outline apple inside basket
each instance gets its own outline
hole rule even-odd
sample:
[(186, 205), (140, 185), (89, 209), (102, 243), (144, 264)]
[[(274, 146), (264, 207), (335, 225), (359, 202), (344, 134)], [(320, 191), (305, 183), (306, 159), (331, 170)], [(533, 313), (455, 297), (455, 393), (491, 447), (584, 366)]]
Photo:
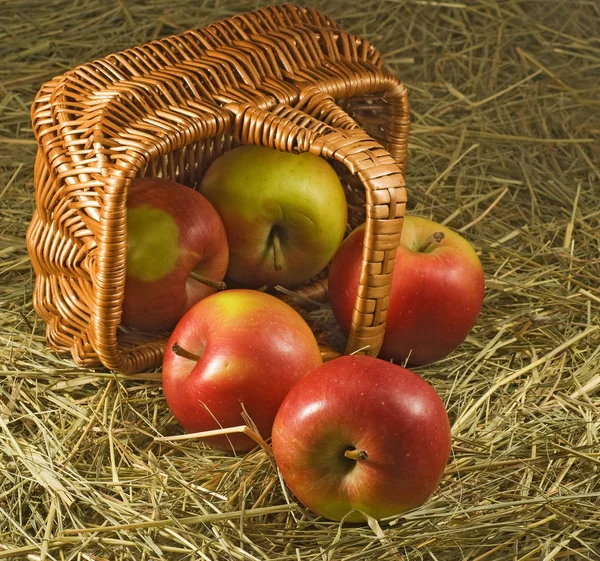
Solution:
[(310, 153), (292, 154), (258, 146), (242, 146), (225, 153), (212, 164), (201, 181), (199, 190), (214, 206), (224, 222), (230, 251), (230, 261), (227, 275), (229, 280), (238, 285), (252, 288), (281, 286), (295, 288), (307, 283), (328, 265), (346, 234), (347, 208), (344, 190), (335, 170), (322, 158)]

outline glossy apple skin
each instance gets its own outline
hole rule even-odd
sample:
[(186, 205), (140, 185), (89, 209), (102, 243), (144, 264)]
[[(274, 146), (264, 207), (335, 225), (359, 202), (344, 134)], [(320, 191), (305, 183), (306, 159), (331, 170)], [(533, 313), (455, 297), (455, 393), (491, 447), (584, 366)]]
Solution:
[[(328, 264), (344, 238), (347, 219), (347, 205), (343, 188), (336, 173), (326, 160), (308, 153), (296, 155), (256, 146), (241, 146), (225, 153), (210, 166), (202, 180), (200, 190), (214, 205), (224, 222), (229, 242), (230, 262), (227, 277), (240, 286), (253, 287), (282, 285), (288, 287), (297, 286), (311, 279)], [(274, 268), (273, 232), (280, 236), (282, 259), (280, 271)]]
[[(421, 365), (434, 362), (448, 355), (463, 342), (475, 324), (483, 305), (485, 285), (484, 272), (475, 250), (462, 236), (435, 222), (415, 216), (406, 216), (392, 276), (392, 285), (383, 344), (378, 356), (403, 364), (408, 357), (408, 365)], [(363, 224), (347, 237), (333, 259), (329, 271), (329, 300), (336, 319), (344, 332), (349, 333), (359, 280), (365, 230)], [(442, 232), (445, 237), (441, 242), (434, 242), (426, 252), (416, 251), (433, 232)]]
[[(242, 404), (264, 439), (269, 439), (277, 410), (290, 389), (307, 373), (322, 363), (320, 351), (315, 337), (307, 323), (292, 307), (271, 295), (250, 289), (230, 289), (210, 296), (196, 304), (178, 323), (167, 344), (163, 362), (162, 381), (167, 403), (176, 419), (189, 432), (199, 432), (243, 425)], [(218, 448), (243, 452), (256, 446), (256, 442), (244, 434), (231, 434), (226, 436), (208, 437), (207, 442)], [(172, 349), (174, 343), (202, 357), (196, 361), (176, 355)]]
[(122, 324), (145, 331), (165, 330), (173, 327), (191, 306), (217, 290), (188, 277), (192, 270), (204, 277), (217, 281), (223, 280), (228, 264), (228, 248), (225, 230), (219, 215), (207, 199), (196, 191), (170, 180), (155, 178), (144, 178), (133, 181), (128, 191), (127, 210), (128, 241), (125, 292), (122, 308)]
[[(274, 422), (272, 444), (276, 462), (285, 481), (297, 498), (310, 510), (331, 520), (339, 520), (356, 508), (378, 519), (395, 515), (423, 504), (438, 486), (450, 454), (451, 442), (450, 426), (444, 404), (432, 386), (410, 370), (374, 357), (351, 355), (337, 358), (325, 363), (308, 374), (291, 390), (283, 402)], [(368, 457), (362, 461), (345, 458), (344, 452), (349, 449), (365, 450)], [(345, 518), (350, 522), (365, 521), (364, 516), (357, 512)]]

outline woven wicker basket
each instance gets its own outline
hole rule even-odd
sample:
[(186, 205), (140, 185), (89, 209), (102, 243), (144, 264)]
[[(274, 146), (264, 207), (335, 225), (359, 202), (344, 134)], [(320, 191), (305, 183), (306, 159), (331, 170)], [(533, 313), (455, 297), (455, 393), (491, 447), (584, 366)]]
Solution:
[(82, 65), (43, 85), (32, 107), (32, 121), (38, 145), (35, 173), (36, 208), (26, 238), (36, 277), (33, 299), (36, 311), (47, 323), (47, 341), (52, 350), (70, 351), (77, 364), (88, 366), (101, 365), (126, 374), (159, 365), (167, 337), (121, 329), (120, 323), (126, 264), (126, 205), (128, 186), (134, 177), (151, 176), (169, 177), (194, 189), (212, 160), (238, 144), (262, 145), (284, 151), (310, 152), (336, 162), (352, 208), (361, 210), (350, 226), (366, 219), (367, 227), (363, 255), (364, 262), (347, 350), (377, 355), (382, 342), (396, 250), (400, 236), (406, 201), (403, 175), (409, 125), (407, 90), (396, 78), (382, 71), (380, 54), (370, 42), (344, 32), (338, 24), (314, 10), (287, 5), (260, 9)]

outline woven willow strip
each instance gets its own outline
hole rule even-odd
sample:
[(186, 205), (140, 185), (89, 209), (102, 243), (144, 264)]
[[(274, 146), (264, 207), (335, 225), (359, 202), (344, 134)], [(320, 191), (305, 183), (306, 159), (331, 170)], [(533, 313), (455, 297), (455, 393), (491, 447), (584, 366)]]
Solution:
[[(389, 301), (391, 277), (406, 201), (403, 173), (406, 158), (409, 117), (407, 90), (398, 79), (382, 71), (380, 54), (370, 42), (344, 32), (335, 22), (312, 9), (288, 5), (264, 8), (84, 64), (43, 85), (30, 111), (38, 146), (35, 170), (35, 210), (26, 239), (36, 275), (34, 308), (47, 323), (47, 342), (52, 349), (70, 352), (78, 365), (99, 365), (127, 374), (159, 365), (168, 334), (139, 333), (120, 327), (126, 261), (126, 205), (128, 185), (137, 176), (163, 176), (196, 189), (205, 170), (219, 155), (240, 144), (254, 144), (292, 152), (310, 152), (337, 162), (350, 183), (358, 180), (364, 191), (364, 215), (367, 225), (359, 290), (346, 352), (362, 351), (375, 356), (381, 345)], [(358, 124), (367, 113), (386, 117), (381, 142), (375, 140)]]

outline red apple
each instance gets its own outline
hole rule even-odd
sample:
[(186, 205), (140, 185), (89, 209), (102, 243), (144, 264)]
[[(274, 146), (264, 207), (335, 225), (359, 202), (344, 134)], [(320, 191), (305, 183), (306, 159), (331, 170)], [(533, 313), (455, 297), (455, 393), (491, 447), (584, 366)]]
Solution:
[(190, 188), (169, 180), (157, 178), (144, 178), (133, 181), (128, 191), (127, 206), (127, 271), (122, 319), (124, 325), (146, 331), (170, 329), (193, 304), (217, 290), (215, 283), (223, 280), (228, 264), (228, 247), (224, 226), (215, 209), (204, 196)]
[(272, 443), (275, 460), (285, 481), (299, 501), (319, 515), (334, 520), (345, 518), (350, 522), (364, 521), (364, 516), (352, 510), (362, 511), (378, 519), (395, 515), (418, 506), (427, 500), (439, 484), (450, 454), (451, 438), (449, 420), (443, 403), (433, 387), (414, 373), (400, 366), (373, 357), (352, 355), (337, 358), (325, 363), (308, 374), (290, 391), (280, 407), (273, 426)]
[[(167, 403), (179, 423), (189, 432), (201, 432), (243, 425), (242, 412), (244, 408), (264, 439), (269, 438), (277, 410), (290, 389), (307, 373), (322, 363), (319, 347), (314, 335), (306, 322), (292, 307), (271, 295), (250, 289), (230, 289), (210, 296), (196, 304), (178, 323), (170, 338), (164, 355), (162, 379)], [(229, 434), (206, 438), (208, 442), (218, 448), (245, 452), (257, 445), (251, 438), (243, 434)]]
[[(378, 356), (401, 363), (408, 359), (409, 365), (420, 365), (434, 362), (446, 356), (464, 341), (476, 322), (484, 300), (484, 274), (481, 263), (474, 249), (462, 236), (433, 221), (406, 215), (392, 275), (392, 285), (383, 344)], [(335, 316), (343, 331), (349, 333), (359, 281), (365, 228), (363, 224), (347, 237), (333, 259), (329, 271), (329, 300)]]
[(326, 160), (310, 153), (292, 154), (256, 146), (241, 146), (222, 155), (211, 165), (202, 179), (200, 190), (214, 205), (224, 222), (229, 242), (230, 262), (227, 277), (240, 286), (251, 287), (282, 285), (288, 287), (297, 286), (311, 279), (328, 264), (344, 237), (347, 220), (347, 205), (344, 190), (336, 173)]

